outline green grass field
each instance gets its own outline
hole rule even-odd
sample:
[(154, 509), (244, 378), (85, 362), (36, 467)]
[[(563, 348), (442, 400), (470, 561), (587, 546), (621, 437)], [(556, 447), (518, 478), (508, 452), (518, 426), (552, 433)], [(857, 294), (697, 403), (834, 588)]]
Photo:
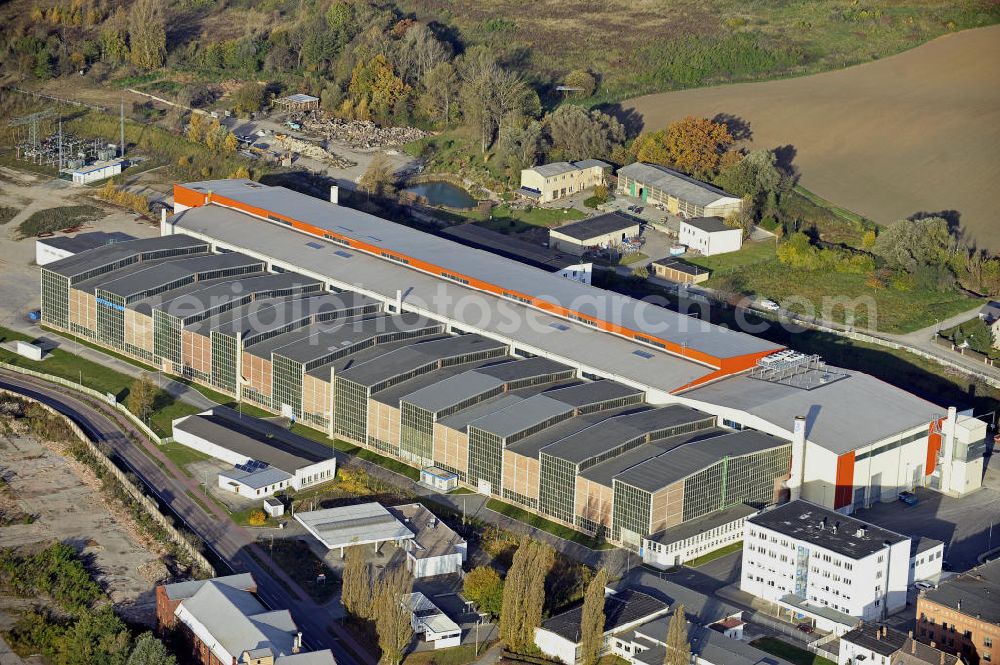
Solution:
[(763, 637), (750, 642), (751, 645), (778, 657), (783, 658), (795, 665), (836, 665), (833, 661), (775, 638), (769, 637)]
[(193, 477), (191, 472), (187, 469), (187, 465), (201, 461), (213, 460), (211, 456), (200, 452), (182, 444), (175, 442), (170, 442), (159, 446), (160, 451), (187, 475)]
[(545, 519), (537, 515), (507, 503), (494, 499), (489, 499), (486, 503), (487, 508), (569, 541), (575, 542), (589, 548), (598, 550), (607, 549), (613, 549), (613, 546), (606, 543), (600, 543), (594, 538), (567, 527)]
[(684, 564), (689, 567), (695, 568), (727, 555), (741, 550), (743, 546), (743, 542), (739, 541), (707, 553), (689, 561)]

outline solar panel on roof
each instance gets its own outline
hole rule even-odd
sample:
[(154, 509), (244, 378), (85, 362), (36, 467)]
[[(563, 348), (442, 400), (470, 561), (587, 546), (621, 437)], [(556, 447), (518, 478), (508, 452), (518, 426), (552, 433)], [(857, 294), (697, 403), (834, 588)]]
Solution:
[(637, 356), (647, 359), (653, 358), (653, 354), (645, 351), (639, 350), (634, 350), (632, 353)]
[(570, 327), (564, 324), (554, 322), (549, 324), (549, 326), (558, 330), (563, 331), (568, 330), (569, 328)]
[(341, 250), (337, 250), (333, 253), (344, 258), (351, 258), (352, 254), (345, 252)]
[(323, 247), (324, 246), (319, 243), (313, 242), (308, 242), (305, 246), (315, 249), (322, 249)]

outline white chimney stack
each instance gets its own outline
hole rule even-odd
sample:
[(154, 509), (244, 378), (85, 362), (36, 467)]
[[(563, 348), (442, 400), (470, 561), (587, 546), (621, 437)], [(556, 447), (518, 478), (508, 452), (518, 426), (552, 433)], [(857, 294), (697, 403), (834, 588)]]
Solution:
[(796, 416), (794, 420), (792, 434), (791, 459), (789, 477), (785, 484), (789, 491), (789, 500), (793, 501), (801, 498), (801, 493), (804, 473), (806, 428), (806, 419), (802, 416)]
[(948, 408), (948, 414), (942, 428), (942, 442), (940, 468), (941, 468), (941, 491), (946, 493), (951, 491), (952, 479), (952, 471), (955, 446), (955, 440), (957, 421), (957, 408), (953, 406)]
[(335, 205), (339, 203), (339, 185), (331, 185), (330, 190), (330, 202)]

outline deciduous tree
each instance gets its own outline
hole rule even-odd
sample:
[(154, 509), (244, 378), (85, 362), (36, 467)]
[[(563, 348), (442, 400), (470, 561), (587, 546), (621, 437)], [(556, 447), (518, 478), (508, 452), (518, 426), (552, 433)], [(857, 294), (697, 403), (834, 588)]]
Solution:
[(625, 130), (622, 124), (616, 119), (599, 111), (589, 111), (577, 105), (567, 104), (560, 107), (546, 118), (547, 129), (552, 141), (552, 157), (556, 159), (572, 161), (590, 158), (601, 159), (609, 157), (613, 149), (625, 141)]
[(665, 130), (641, 135), (636, 142), (636, 154), (639, 161), (662, 164), (699, 178), (705, 178), (715, 173), (719, 165), (721, 157), (733, 143), (733, 139), (725, 125), (703, 118), (690, 116), (670, 124)]
[(583, 98), (590, 97), (593, 95), (596, 89), (596, 78), (589, 72), (585, 70), (573, 70), (566, 75), (563, 84), (568, 87), (580, 89), (579, 90), (571, 91), (573, 95)]
[(169, 652), (163, 643), (151, 632), (147, 631), (141, 634), (136, 640), (125, 665), (176, 665), (176, 657)]
[(163, 65), (166, 54), (166, 35), (164, 11), (160, 0), (137, 0), (132, 6), (129, 16), (129, 35), (130, 57), (134, 65), (145, 70), (155, 69)]
[(153, 408), (159, 388), (146, 376), (141, 376), (133, 381), (130, 387), (126, 400), (126, 407), (135, 415), (142, 419), (146, 419)]
[(369, 195), (384, 196), (394, 191), (395, 173), (391, 162), (385, 153), (379, 152), (374, 154), (368, 166), (358, 182), (359, 186)]
[(943, 264), (947, 261), (952, 241), (947, 221), (939, 217), (929, 217), (913, 220), (900, 220), (883, 229), (879, 234), (873, 246), (873, 252), (880, 257), (892, 268), (900, 268), (912, 272), (922, 266)]
[(503, 600), (503, 592), (504, 584), (496, 570), (489, 566), (480, 566), (475, 568), (466, 575), (463, 584), (463, 593), (467, 599), (475, 603), (480, 611), (488, 613), (494, 617), (500, 616)]
[(432, 119), (446, 123), (451, 119), (453, 106), (456, 98), (459, 84), (457, 73), (453, 65), (449, 62), (439, 62), (427, 71), (422, 80), (422, 87), (423, 91), (420, 97), (420, 106), (426, 115)]
[(601, 568), (590, 582), (585, 593), (581, 616), (580, 636), (581, 650), (581, 658), (583, 665), (596, 665), (600, 658), (606, 619), (604, 610), (605, 598), (605, 589), (608, 579), (607, 569)]

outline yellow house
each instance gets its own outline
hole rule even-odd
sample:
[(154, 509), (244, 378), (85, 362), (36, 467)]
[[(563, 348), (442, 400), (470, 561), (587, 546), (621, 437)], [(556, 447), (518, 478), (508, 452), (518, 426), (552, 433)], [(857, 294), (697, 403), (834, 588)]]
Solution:
[(604, 183), (606, 171), (612, 167), (608, 164), (594, 158), (575, 162), (555, 162), (521, 170), (521, 188), (517, 191), (520, 195), (543, 203), (556, 200)]

